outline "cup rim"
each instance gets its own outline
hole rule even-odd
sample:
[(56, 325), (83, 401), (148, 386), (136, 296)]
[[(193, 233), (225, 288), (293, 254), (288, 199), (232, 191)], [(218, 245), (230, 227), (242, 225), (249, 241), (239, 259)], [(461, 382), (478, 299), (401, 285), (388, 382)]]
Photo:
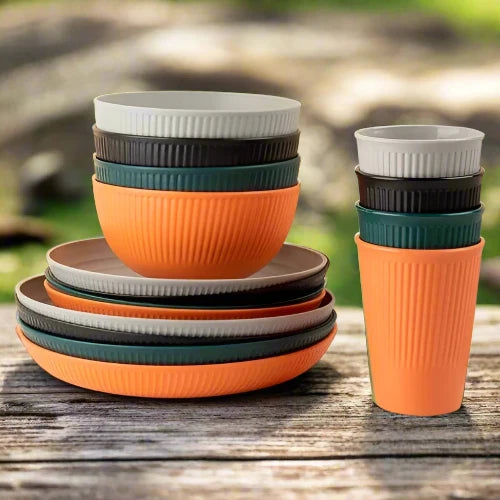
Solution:
[(483, 202), (480, 202), (480, 206), (475, 209), (457, 212), (445, 212), (441, 213), (423, 212), (425, 213), (417, 212), (392, 212), (384, 210), (370, 209), (362, 206), (359, 199), (355, 204), (355, 206), (358, 211), (370, 214), (380, 215), (389, 217), (404, 218), (416, 218), (418, 217), (430, 219), (435, 218), (452, 218), (470, 215), (471, 216), (484, 212), (485, 206)]
[(465, 175), (457, 176), (429, 177), (426, 178), (422, 177), (402, 177), (386, 176), (379, 174), (374, 174), (366, 172), (361, 169), (359, 164), (357, 164), (354, 169), (356, 174), (360, 176), (376, 180), (394, 182), (405, 182), (413, 181), (425, 184), (428, 184), (437, 181), (454, 181), (470, 179), (481, 177), (485, 174), (485, 168), (481, 166), (480, 170), (474, 173)]
[(354, 243), (359, 247), (360, 245), (386, 253), (401, 254), (424, 257), (425, 256), (436, 256), (445, 254), (450, 256), (462, 253), (472, 252), (473, 251), (482, 249), (485, 244), (485, 239), (481, 236), (479, 242), (475, 244), (462, 247), (438, 249), (424, 249), (406, 248), (390, 247), (367, 242), (361, 239), (359, 231), (354, 236)]
[[(402, 144), (409, 143), (414, 144), (423, 143), (427, 144), (464, 142), (474, 140), (483, 140), (486, 135), (482, 132), (473, 128), (445, 125), (425, 125), (416, 124), (414, 125), (408, 124), (406, 125), (395, 125), (368, 127), (356, 130), (354, 134), (356, 139), (366, 141), (379, 143)], [(425, 129), (434, 131), (438, 134), (440, 130), (444, 129), (450, 133), (455, 132), (464, 136), (458, 137), (446, 137), (430, 139), (422, 138), (416, 138), (406, 137), (398, 138), (387, 136), (377, 136), (371, 134), (387, 131), (389, 136), (391, 132), (402, 131), (410, 132), (410, 129), (420, 129), (421, 133)]]

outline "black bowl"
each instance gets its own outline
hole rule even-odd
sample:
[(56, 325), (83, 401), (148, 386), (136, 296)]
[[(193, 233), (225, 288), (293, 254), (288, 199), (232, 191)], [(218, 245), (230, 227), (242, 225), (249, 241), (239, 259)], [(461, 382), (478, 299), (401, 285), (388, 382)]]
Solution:
[(296, 157), (298, 148), (300, 131), (281, 136), (243, 139), (198, 139), (168, 138), (128, 135), (109, 132), (101, 130), (94, 125), (93, 130), (97, 158), (108, 162), (139, 166), (160, 167), (210, 167), (254, 165), (265, 163), (281, 162)]

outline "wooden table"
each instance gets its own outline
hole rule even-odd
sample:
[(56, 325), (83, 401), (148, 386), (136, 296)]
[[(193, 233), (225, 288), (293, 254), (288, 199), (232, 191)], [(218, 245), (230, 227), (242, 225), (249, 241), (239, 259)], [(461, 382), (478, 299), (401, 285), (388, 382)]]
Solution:
[(326, 356), (312, 370), (293, 381), (261, 392), (203, 400), (156, 400), (125, 398), (87, 391), (60, 382), (39, 369), (27, 355), (14, 334), (15, 313), (13, 305), (0, 307), (0, 383), (2, 387), (0, 417), (0, 498), (14, 499), (91, 498), (222, 498), (277, 497), (416, 498), (429, 497), (468, 498), (500, 497), (500, 357), (500, 308), (478, 307), (464, 406), (452, 415), (430, 418), (405, 417), (384, 412), (371, 402), (361, 310), (339, 308), (339, 332)]

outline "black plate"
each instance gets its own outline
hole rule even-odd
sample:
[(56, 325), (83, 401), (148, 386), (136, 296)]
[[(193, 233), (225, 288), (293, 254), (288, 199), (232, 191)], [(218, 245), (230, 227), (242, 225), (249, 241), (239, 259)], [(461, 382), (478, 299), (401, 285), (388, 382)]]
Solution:
[(325, 284), (325, 277), (329, 262), (323, 269), (315, 274), (297, 281), (286, 283), (249, 291), (219, 294), (184, 296), (150, 297), (123, 296), (115, 294), (106, 294), (80, 289), (61, 282), (54, 277), (48, 267), (45, 272), (46, 279), (55, 287), (63, 290), (70, 289), (92, 296), (93, 300), (98, 300), (111, 302), (121, 298), (139, 305), (147, 305), (168, 307), (191, 308), (250, 308), (273, 307), (301, 302), (313, 297), (323, 289)]
[(281, 136), (243, 139), (190, 139), (153, 137), (129, 135), (108, 132), (98, 129), (94, 124), (93, 131), (97, 158), (105, 161), (130, 165), (157, 167), (204, 167), (253, 165), (278, 162), (294, 158), (297, 154), (300, 131)]
[[(79, 325), (47, 317), (27, 308), (16, 299), (20, 319), (28, 325), (38, 330), (67, 338), (95, 342), (129, 345), (211, 345), (244, 342), (257, 337), (239, 337), (235, 338), (227, 337), (222, 338), (198, 337), (178, 337), (167, 335), (140, 334), (125, 332), (121, 332)], [(266, 335), (259, 335), (258, 339), (268, 339), (296, 333), (302, 333), (307, 330), (301, 330), (283, 333)], [(334, 310), (331, 316), (324, 324), (310, 328), (315, 329), (336, 322), (336, 312)]]
[(481, 183), (484, 172), (483, 168), (476, 174), (467, 176), (443, 178), (402, 178), (378, 176), (363, 173), (357, 165), (355, 169), (358, 181), (361, 206), (370, 209), (393, 212), (412, 213), (440, 213), (459, 212), (471, 210), (478, 208), (480, 204)]

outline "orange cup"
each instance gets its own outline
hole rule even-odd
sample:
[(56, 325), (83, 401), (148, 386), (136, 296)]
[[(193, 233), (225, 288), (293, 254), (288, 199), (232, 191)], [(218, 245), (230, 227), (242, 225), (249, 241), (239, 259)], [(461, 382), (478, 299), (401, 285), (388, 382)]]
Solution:
[(450, 413), (460, 408), (462, 402), (473, 327), (481, 257), (484, 239), (475, 245), (461, 248), (432, 250), (401, 249), (370, 244), (361, 240), (358, 233), (355, 237), (358, 253), (373, 401), (380, 407), (390, 412), (420, 416), (429, 416)]
[(94, 197), (99, 220), (103, 233), (112, 251), (129, 267), (143, 276), (159, 278), (188, 279), (218, 279), (247, 277), (265, 266), (279, 251), (293, 222), (299, 195), (300, 186), (274, 190), (246, 192), (197, 192), (165, 191), (130, 188), (110, 185), (97, 181), (93, 176)]

